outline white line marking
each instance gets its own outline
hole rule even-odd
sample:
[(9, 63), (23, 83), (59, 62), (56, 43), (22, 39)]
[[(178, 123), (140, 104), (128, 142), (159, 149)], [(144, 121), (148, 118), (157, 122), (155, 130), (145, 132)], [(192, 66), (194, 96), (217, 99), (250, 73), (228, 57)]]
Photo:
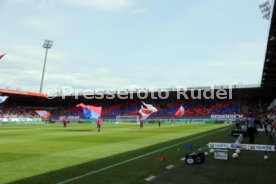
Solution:
[(169, 165), (165, 168), (168, 170), (170, 170), (174, 168), (174, 165)]
[(149, 182), (156, 178), (156, 176), (150, 176), (146, 178), (146, 179), (144, 180)]
[(89, 172), (85, 174), (69, 179), (64, 181), (62, 181), (56, 184), (64, 184), (80, 179), (93, 174), (98, 173), (102, 171), (104, 171), (117, 166), (122, 165), (129, 162), (142, 158), (155, 153), (172, 148), (173, 147), (180, 145), (184, 143), (186, 143), (190, 141), (196, 140), (209, 135), (215, 134), (215, 133), (224, 131), (230, 127), (226, 127), (228, 128), (219, 129), (219, 130), (208, 133), (206, 133), (202, 135), (186, 140), (179, 143), (174, 144), (170, 146), (153, 151), (136, 157), (120, 162), (103, 168)]

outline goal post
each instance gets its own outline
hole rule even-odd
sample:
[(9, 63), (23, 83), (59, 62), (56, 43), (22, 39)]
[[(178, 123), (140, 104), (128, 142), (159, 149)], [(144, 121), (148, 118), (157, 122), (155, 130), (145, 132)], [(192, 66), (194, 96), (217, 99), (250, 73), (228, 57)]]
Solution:
[(120, 116), (116, 116), (116, 124), (129, 123), (139, 123), (139, 116), (122, 116), (118, 115)]

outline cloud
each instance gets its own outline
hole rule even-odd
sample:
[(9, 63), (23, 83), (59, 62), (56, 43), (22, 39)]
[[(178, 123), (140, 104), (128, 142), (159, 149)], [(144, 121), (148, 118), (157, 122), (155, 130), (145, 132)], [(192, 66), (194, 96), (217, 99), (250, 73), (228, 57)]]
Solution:
[[(104, 62), (88, 59), (84, 61), (80, 61), (76, 64), (75, 62), (77, 59), (60, 51), (55, 49), (51, 49), (48, 56), (44, 81), (44, 87), (53, 86), (60, 90), (64, 86), (68, 86), (79, 89), (115, 89), (126, 88), (134, 84), (128, 76), (124, 76), (128, 74), (118, 74), (118, 71), (110, 69)], [(5, 58), (1, 62), (0, 84), (1, 88), (5, 88), (16, 89), (19, 85), (22, 90), (33, 91), (38, 91), (40, 83), (43, 65), (45, 50), (40, 47), (37, 47), (25, 45), (14, 45), (12, 46), (6, 46), (7, 54)], [(84, 67), (92, 65), (94, 67)]]
[(66, 32), (65, 30), (66, 28), (65, 20), (64, 19), (63, 21), (61, 16), (53, 16), (55, 17), (49, 16), (34, 16), (30, 17), (25, 17), (21, 19), (18, 20), (18, 24), (22, 27), (24, 27), (31, 30), (31, 31), (35, 31), (41, 33), (49, 35), (62, 36), (64, 36)]
[(46, 6), (46, 5), (59, 3), (76, 6), (89, 7), (100, 10), (105, 11), (110, 11), (128, 7), (131, 6), (132, 2), (131, 1), (133, 0), (11, 0), (11, 2), (18, 3), (28, 3), (35, 4), (39, 7), (42, 8)]
[(65, 4), (67, 4), (79, 6), (83, 6), (90, 7), (100, 10), (108, 11), (115, 10), (128, 7), (131, 5), (131, 1), (129, 0), (58, 0), (61, 2)]
[(10, 2), (17, 3), (28, 3), (39, 2), (36, 0), (10, 0)]
[[(43, 65), (43, 61), (45, 52), (41, 47), (36, 47), (25, 45), (15, 45), (11, 46), (6, 46), (7, 54), (5, 58), (1, 62), (0, 86), (4, 87), (15, 88), (20, 84), (23, 89), (28, 90), (37, 91), (40, 83), (42, 69)], [(61, 61), (66, 61), (66, 57), (61, 53), (57, 52), (50, 58), (56, 62), (65, 63)]]
[[(262, 30), (254, 30), (248, 38), (241, 34), (228, 34), (234, 30), (229, 28), (217, 30), (212, 28), (213, 23), (208, 21), (206, 25), (207, 33), (201, 35), (194, 21), (188, 20), (186, 10), (176, 8), (180, 5), (173, 3), (169, 3), (170, 7), (166, 7), (168, 2), (156, 4), (146, 1), (122, 0), (13, 0), (5, 1), (4, 25), (0, 32), (4, 36), (1, 43), (7, 55), (1, 62), (0, 87), (9, 86), (15, 88), (19, 83), (23, 89), (37, 91), (39, 87), (45, 51), (41, 46), (40, 39), (49, 38), (55, 41), (54, 46), (48, 54), (44, 86), (54, 85), (59, 88), (65, 85), (80, 88), (104, 89), (136, 87), (174, 87), (178, 85), (191, 86), (230, 83), (238, 81), (258, 81), (261, 76), (266, 40), (257, 42), (261, 39), (254, 31), (262, 32)], [(110, 16), (110, 11), (127, 10)], [(241, 26), (238, 30), (242, 33), (246, 31)], [(29, 43), (37, 43), (31, 47)], [(188, 14), (194, 9), (188, 9)], [(19, 43), (27, 45), (15, 45)], [(163, 13), (166, 8), (167, 14)], [(264, 26), (257, 26), (258, 29)]]
[(31, 4), (35, 6), (37, 8), (43, 9), (44, 8), (49, 5), (51, 5), (56, 4), (56, 0), (10, 0), (8, 1), (14, 3), (19, 4), (17, 3), (26, 4)]
[(140, 14), (143, 14), (149, 11), (147, 10), (149, 9), (143, 8), (139, 9), (135, 9), (133, 10), (133, 14), (138, 14), (136, 15)]
[[(255, 60), (256, 61), (232, 61), (228, 59), (224, 59), (226, 60), (217, 61), (210, 63), (209, 66), (211, 68), (218, 69), (216, 70), (223, 69), (228, 69), (226, 70), (233, 69), (245, 69), (243, 68), (252, 69), (259, 69), (260, 66), (255, 64), (259, 62)], [(254, 64), (252, 64), (253, 62)]]
[[(51, 49), (48, 55), (44, 84), (44, 90), (49, 86), (55, 86), (59, 92), (63, 86), (69, 86), (75, 89), (117, 89), (138, 88), (138, 86), (144, 88), (174, 87), (183, 85), (187, 87), (199, 85), (199, 80), (201, 86), (219, 84), (237, 84), (241, 78), (243, 82), (254, 83), (258, 80), (258, 76), (254, 77), (256, 72), (260, 70), (257, 65), (251, 65), (256, 61), (237, 60), (234, 62), (219, 59), (212, 62), (201, 63), (201, 68), (195, 63), (183, 67), (183, 71), (179, 71), (174, 67), (169, 68), (165, 66), (161, 66), (154, 68), (148, 72), (144, 72), (139, 66), (136, 71), (128, 71), (123, 68), (116, 67), (103, 61), (88, 58), (80, 61), (77, 56), (65, 54), (64, 52), (56, 49)], [(2, 89), (8, 87), (14, 89), (20, 85), (22, 90), (33, 91), (38, 91), (40, 83), (45, 50), (39, 47), (23, 45), (6, 46), (7, 55), (1, 62), (0, 85)], [(247, 69), (245, 76), (244, 69)], [(161, 71), (162, 75), (158, 75)]]

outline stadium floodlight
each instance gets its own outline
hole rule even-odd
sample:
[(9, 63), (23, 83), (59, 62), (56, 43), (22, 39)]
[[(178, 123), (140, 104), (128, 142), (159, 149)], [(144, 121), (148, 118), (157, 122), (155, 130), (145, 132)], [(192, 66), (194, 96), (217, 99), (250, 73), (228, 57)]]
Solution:
[(48, 40), (44, 40), (43, 48), (47, 49), (46, 50), (44, 62), (43, 68), (41, 81), (40, 86), (40, 91), (38, 92), (42, 93), (44, 78), (46, 63), (47, 59), (48, 49), (52, 48), (53, 42), (54, 41)]
[(265, 19), (269, 20), (271, 13), (271, 7), (273, 6), (271, 6), (269, 1), (267, 1), (259, 5), (259, 9), (260, 9), (263, 15), (263, 19)]

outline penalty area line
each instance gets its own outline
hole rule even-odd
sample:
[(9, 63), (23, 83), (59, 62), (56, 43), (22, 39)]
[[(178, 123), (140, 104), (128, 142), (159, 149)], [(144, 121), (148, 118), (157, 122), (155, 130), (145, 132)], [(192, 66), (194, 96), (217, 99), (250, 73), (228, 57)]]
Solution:
[(56, 184), (64, 184), (80, 179), (93, 174), (98, 173), (102, 171), (104, 171), (117, 166), (122, 165), (129, 162), (145, 157), (153, 154), (156, 153), (169, 149), (176, 146), (180, 145), (184, 143), (186, 143), (190, 141), (196, 140), (206, 136), (210, 135), (227, 130), (229, 127), (221, 129), (212, 132), (206, 133), (202, 135), (192, 138), (186, 140), (169, 146), (153, 151), (136, 157), (130, 159), (105, 167), (102, 168), (97, 170), (91, 171), (82, 175), (68, 179), (64, 181), (59, 182)]

